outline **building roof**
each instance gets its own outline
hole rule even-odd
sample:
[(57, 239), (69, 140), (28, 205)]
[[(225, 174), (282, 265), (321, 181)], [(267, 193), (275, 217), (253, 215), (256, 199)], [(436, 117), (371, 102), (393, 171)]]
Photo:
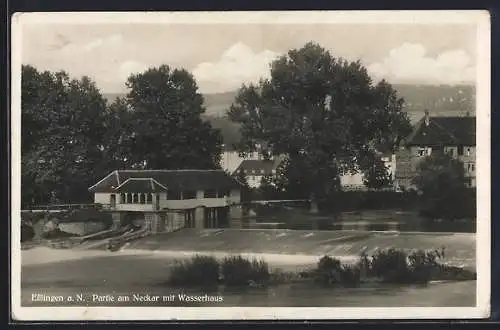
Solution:
[(243, 160), (234, 173), (238, 173), (242, 171), (247, 171), (244, 173), (251, 175), (263, 175), (263, 176), (272, 174), (272, 171), (276, 169), (279, 164), (279, 160)]
[(119, 193), (125, 192), (148, 193), (152, 193), (164, 191), (169, 190), (165, 186), (159, 183), (155, 180), (151, 178), (145, 178), (147, 179), (139, 178), (129, 178), (114, 190)]
[[(108, 175), (93, 186), (88, 189), (92, 192), (151, 192), (160, 191), (157, 189), (190, 190), (217, 189), (229, 189), (239, 187), (239, 183), (222, 170), (115, 170)], [(142, 191), (133, 191), (129, 189), (138, 189)]]
[(428, 126), (426, 123), (426, 117), (424, 116), (416, 125), (413, 132), (408, 137), (405, 141), (405, 145), (423, 145), (427, 146), (440, 145), (463, 145), (474, 146), (476, 143), (476, 118), (467, 116), (463, 117), (429, 117)]

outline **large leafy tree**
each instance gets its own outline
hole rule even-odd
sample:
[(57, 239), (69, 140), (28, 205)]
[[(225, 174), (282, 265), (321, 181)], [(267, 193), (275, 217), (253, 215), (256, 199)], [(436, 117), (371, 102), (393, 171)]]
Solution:
[(476, 205), (475, 189), (468, 188), (464, 168), (464, 164), (459, 160), (453, 158), (445, 154), (437, 154), (425, 158), (417, 165), (418, 175), (412, 180), (420, 193), (422, 202), (421, 209), (421, 213), (425, 216), (432, 218), (454, 219), (459, 218), (475, 218), (476, 209)]
[(287, 155), (287, 159), (277, 172), (276, 181), (286, 190), (295, 190), (297, 194), (307, 195), (314, 201), (327, 196), (339, 187), (339, 175), (346, 172), (362, 170), (361, 164), (366, 164), (373, 156), (376, 151), (384, 152), (390, 150), (411, 131), (411, 126), (406, 114), (402, 112), (403, 101), (386, 81), (374, 85), (365, 68), (358, 62), (350, 62), (334, 57), (326, 50), (314, 43), (309, 43), (299, 49), (293, 49), (273, 62), (269, 79), (263, 79), (256, 85), (243, 86), (227, 114), (232, 121), (240, 123), (242, 137), (238, 147), (242, 153), (253, 151), (257, 145), (264, 156), (282, 154)]
[(40, 72), (32, 66), (22, 66), (22, 138), (21, 142), (22, 160), (22, 194), (23, 204), (55, 202), (85, 201), (90, 199), (87, 189), (103, 173), (99, 172), (104, 146), (105, 129), (102, 124), (105, 117), (106, 103), (95, 84), (87, 77), (72, 79), (64, 72)]
[(393, 183), (392, 178), (384, 162), (381, 158), (376, 155), (367, 160), (366, 164), (362, 165), (364, 175), (363, 178), (363, 182), (366, 187), (372, 189), (379, 189), (389, 187)]
[(198, 91), (197, 85), (192, 75), (185, 70), (173, 69), (166, 65), (156, 68), (152, 68), (142, 73), (133, 75), (128, 78), (126, 85), (130, 89), (126, 99), (130, 112), (131, 124), (128, 128), (129, 132), (127, 143), (131, 158), (126, 161), (132, 166), (138, 168), (161, 169), (211, 169), (219, 167), (222, 140), (219, 132), (211, 127), (210, 123), (202, 119), (201, 115), (205, 112), (202, 95)]

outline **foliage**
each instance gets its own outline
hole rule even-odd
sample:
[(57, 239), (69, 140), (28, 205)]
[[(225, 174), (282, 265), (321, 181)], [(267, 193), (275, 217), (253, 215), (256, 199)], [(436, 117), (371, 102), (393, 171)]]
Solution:
[(253, 191), (252, 190), (248, 183), (248, 181), (244, 171), (238, 171), (238, 173), (236, 173), (236, 179), (240, 185), (241, 200), (243, 201), (247, 201), (252, 200)]
[(22, 66), (22, 118), (23, 124), (22, 137), (22, 204), (80, 201), (88, 201), (90, 197), (87, 188), (93, 184), (97, 178), (103, 175), (99, 165), (103, 156), (102, 150), (104, 142), (105, 130), (102, 124), (104, 120), (106, 103), (95, 84), (87, 77), (72, 79), (64, 72), (41, 72), (30, 66)]
[(374, 280), (382, 283), (405, 284), (425, 284), (432, 280), (471, 280), (475, 279), (475, 273), (460, 268), (444, 265), (438, 262), (439, 258), (444, 258), (444, 247), (440, 250), (426, 251), (419, 250), (408, 253), (398, 249), (392, 249), (378, 251), (370, 257), (364, 252), (359, 256), (359, 260), (353, 264), (343, 264), (337, 259), (327, 256), (322, 257), (318, 262), (317, 266), (312, 274), (315, 281), (325, 285), (357, 286), (364, 282), (370, 282)]
[(127, 104), (132, 111), (130, 115), (131, 121), (129, 136), (127, 143), (131, 166), (135, 168), (166, 169), (214, 169), (219, 167), (222, 140), (219, 131), (213, 129), (208, 121), (203, 120), (201, 116), (205, 111), (202, 94), (198, 93), (198, 87), (192, 75), (184, 69), (172, 69), (165, 64), (157, 68), (152, 68), (142, 73), (131, 75), (125, 84), (129, 89), (126, 100)]
[(93, 200), (88, 188), (113, 170), (131, 168), (166, 169), (214, 169), (220, 167), (221, 135), (200, 117), (204, 112), (203, 99), (191, 74), (184, 70), (172, 69), (165, 65), (129, 77), (126, 83), (129, 91), (125, 98), (118, 98), (108, 105), (95, 83), (87, 77), (74, 79), (64, 72), (38, 71), (34, 66), (22, 66), (22, 182), (22, 207), (36, 204), (59, 203), (85, 203)]
[(372, 257), (370, 264), (369, 274), (374, 277), (381, 278), (386, 282), (399, 283), (405, 282), (408, 278), (409, 273), (406, 253), (400, 250), (392, 249), (385, 251), (379, 251), (374, 255)]
[(372, 159), (364, 166), (363, 171), (363, 182), (366, 187), (373, 189), (379, 189), (388, 187), (392, 185), (392, 179), (387, 167), (382, 160), (378, 157), (372, 157)]
[(263, 284), (267, 283), (269, 279), (269, 275), (268, 264), (262, 260), (251, 260), (251, 261), (240, 256), (232, 256), (230, 257), (226, 257), (222, 262), (221, 267), (223, 280), (226, 285), (246, 286), (250, 283)]
[(21, 225), (21, 242), (24, 242), (29, 241), (34, 238), (35, 234), (34, 228), (30, 225), (24, 223), (22, 224)]
[(172, 267), (168, 283), (174, 285), (190, 285), (209, 286), (216, 285), (219, 280), (219, 264), (216, 258), (209, 256), (201, 256), (197, 255), (187, 261), (181, 262)]
[(418, 173), (413, 181), (422, 195), (421, 215), (431, 218), (454, 219), (467, 218), (475, 218), (476, 210), (476, 193), (475, 189), (467, 188), (464, 167), (461, 161), (444, 154), (439, 154), (424, 158), (417, 168)]
[(354, 169), (357, 164), (377, 150), (383, 152), (389, 150), (411, 131), (411, 126), (407, 117), (402, 111), (403, 101), (385, 80), (374, 86), (365, 68), (358, 62), (350, 62), (333, 57), (328, 51), (313, 43), (309, 43), (300, 49), (292, 49), (285, 55), (274, 61), (271, 66), (270, 79), (262, 79), (258, 85), (242, 86), (228, 113), (229, 118), (233, 121), (241, 124), (241, 140), (238, 147), (241, 152), (254, 151), (256, 145), (261, 146), (263, 156), (285, 154), (288, 158), (278, 170), (276, 176), (276, 184), (292, 194), (305, 195), (314, 199), (321, 199), (338, 188), (338, 178), (341, 173)]

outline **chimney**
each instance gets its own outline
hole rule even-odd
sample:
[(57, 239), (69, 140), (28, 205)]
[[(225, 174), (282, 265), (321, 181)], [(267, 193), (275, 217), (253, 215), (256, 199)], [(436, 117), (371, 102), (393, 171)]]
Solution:
[(428, 126), (429, 126), (430, 121), (429, 116), (429, 111), (427, 110), (425, 110), (425, 118), (424, 116), (425, 120), (425, 125)]

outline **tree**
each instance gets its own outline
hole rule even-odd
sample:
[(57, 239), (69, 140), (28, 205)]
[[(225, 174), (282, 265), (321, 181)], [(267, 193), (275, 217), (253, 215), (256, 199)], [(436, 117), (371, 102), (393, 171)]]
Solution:
[(421, 213), (430, 218), (454, 219), (461, 218), (475, 218), (476, 210), (476, 206), (475, 189), (471, 189), (467, 187), (463, 162), (444, 154), (439, 154), (427, 157), (421, 161), (417, 167), (418, 174), (413, 180), (413, 182), (422, 196), (422, 202)]
[(202, 95), (198, 93), (198, 88), (192, 75), (184, 70), (172, 69), (168, 66), (163, 65), (157, 68), (152, 68), (140, 74), (131, 75), (128, 79), (126, 85), (130, 90), (127, 96), (127, 103), (131, 110), (130, 117), (129, 138), (126, 143), (130, 152), (129, 164), (136, 168), (163, 169), (214, 169), (219, 167), (222, 139), (219, 132), (213, 129), (210, 124), (202, 119), (201, 115), (205, 112)]
[(378, 157), (373, 157), (365, 167), (363, 170), (363, 182), (367, 188), (376, 189), (386, 188), (392, 184), (392, 179), (387, 167), (383, 161)]
[(95, 84), (87, 77), (72, 79), (64, 72), (40, 72), (32, 66), (22, 66), (22, 73), (22, 180), (22, 196), (23, 204), (41, 203), (58, 201), (62, 202), (89, 201), (90, 196), (87, 190), (103, 173), (99, 172), (103, 154), (105, 129), (102, 124), (105, 116), (106, 103)]
[(248, 181), (246, 176), (243, 170), (241, 170), (236, 173), (236, 178), (235, 176), (236, 181), (240, 184), (241, 194), (241, 200), (244, 201), (248, 201), (252, 199), (252, 190), (248, 183)]
[(116, 169), (126, 169), (130, 167), (131, 163), (131, 152), (130, 148), (131, 144), (131, 138), (133, 130), (133, 125), (132, 112), (125, 98), (117, 98), (114, 102), (107, 107), (105, 119), (103, 123), (106, 129), (105, 140), (106, 141), (103, 152), (103, 162), (102, 166), (105, 168), (104, 172), (109, 172)]
[(232, 121), (240, 123), (242, 137), (238, 146), (241, 152), (255, 151), (257, 145), (264, 156), (283, 154), (287, 156), (276, 176), (276, 183), (286, 190), (292, 189), (306, 195), (314, 201), (326, 197), (339, 188), (339, 175), (356, 169), (363, 160), (378, 151), (383, 152), (390, 150), (411, 131), (411, 126), (406, 114), (402, 112), (403, 101), (386, 81), (374, 85), (365, 68), (358, 62), (349, 62), (342, 59), (335, 58), (326, 50), (314, 43), (309, 43), (300, 49), (293, 49), (273, 62), (271, 66), (270, 79), (262, 79), (258, 85), (242, 86), (227, 114)]

